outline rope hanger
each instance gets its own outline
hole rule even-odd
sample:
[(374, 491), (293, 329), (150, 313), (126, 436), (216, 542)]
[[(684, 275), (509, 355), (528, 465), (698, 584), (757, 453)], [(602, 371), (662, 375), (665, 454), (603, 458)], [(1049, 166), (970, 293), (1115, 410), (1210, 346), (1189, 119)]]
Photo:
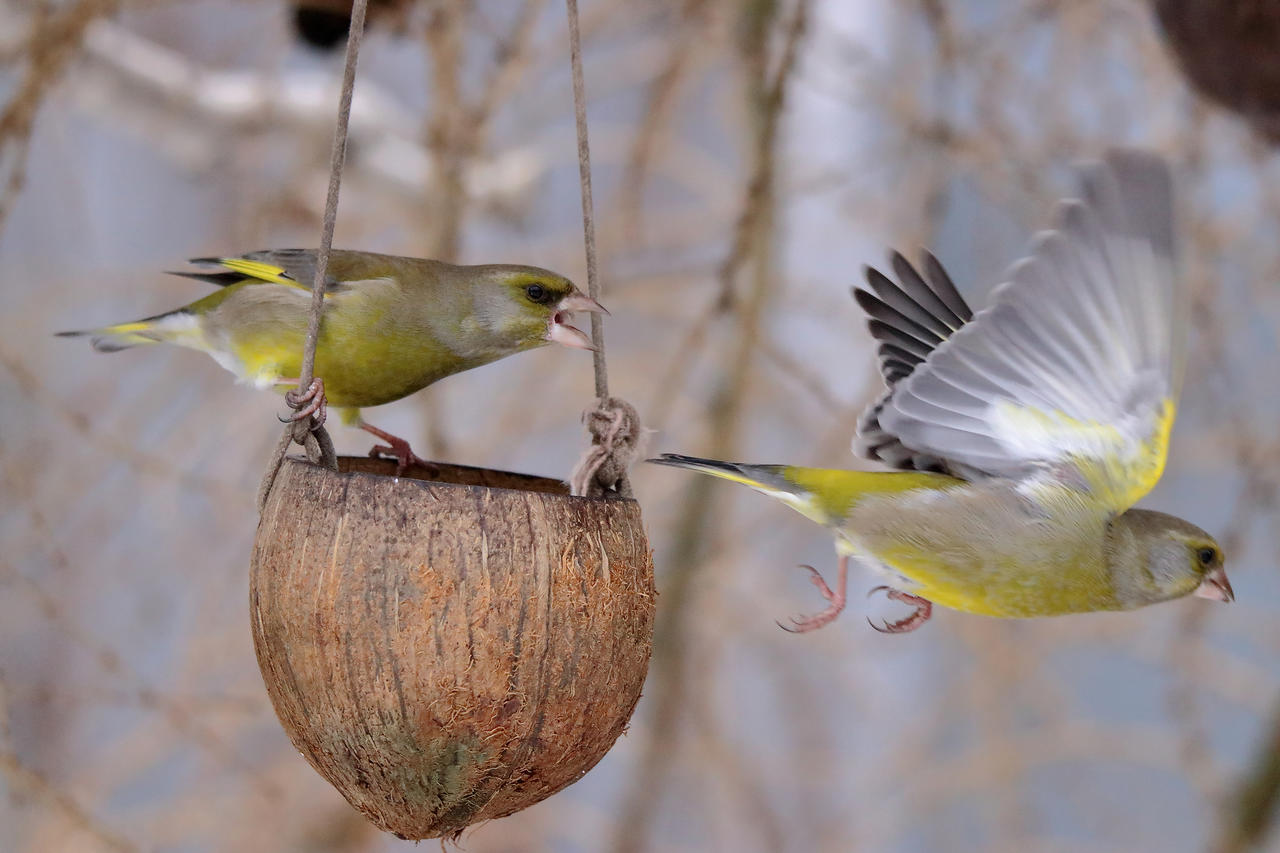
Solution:
[[(342, 88), (331, 156), (329, 183), (313, 282), (309, 318), (298, 385), (286, 394), (286, 402), (295, 412), (289, 417), (258, 492), (258, 508), (261, 513), (291, 443), (302, 444), (310, 461), (337, 471), (337, 460), (332, 441), (324, 427), (323, 381), (314, 375), (315, 356), (323, 310), (327, 268), (333, 240), (358, 55), (363, 34), (368, 0), (354, 0), (346, 49)], [(637, 453), (641, 427), (637, 411), (626, 401), (609, 396), (602, 317), (590, 314), (596, 406), (583, 415), (593, 442), (571, 475), (572, 493), (595, 498), (610, 494), (630, 499), (631, 491), (626, 474)], [(566, 0), (581, 190), (588, 295), (597, 301), (600, 297), (585, 100), (585, 90), (577, 0)]]
[(329, 180), (322, 226), (322, 234), (315, 267), (307, 333), (304, 343), (303, 358), (297, 387), (286, 394), (286, 401), (295, 411), (286, 424), (258, 493), (258, 508), (260, 516), (291, 442), (303, 445), (309, 461), (337, 471), (337, 460), (332, 441), (324, 427), (325, 413), (323, 405), (315, 406), (323, 400), (323, 382), (314, 377), (315, 356), (322, 315), (327, 268), (335, 230), (340, 184), (345, 158), (349, 122), (358, 55), (364, 29), (367, 0), (354, 0), (346, 48), (343, 78), (331, 156)]
[[(576, 466), (570, 480), (573, 494), (599, 498), (609, 493), (625, 498), (632, 498), (627, 472), (638, 453), (642, 429), (636, 409), (623, 399), (610, 397), (609, 392), (602, 316), (592, 312), (591, 321), (596, 407), (583, 414), (593, 444)], [(586, 112), (586, 101), (577, 0), (566, 0), (581, 192), (588, 295), (597, 301), (600, 297)]]

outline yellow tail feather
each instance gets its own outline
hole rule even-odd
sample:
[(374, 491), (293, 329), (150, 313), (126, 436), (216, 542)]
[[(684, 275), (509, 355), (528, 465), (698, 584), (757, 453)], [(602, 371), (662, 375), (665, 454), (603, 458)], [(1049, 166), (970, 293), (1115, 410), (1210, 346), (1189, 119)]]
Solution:
[(101, 352), (114, 352), (140, 345), (166, 342), (184, 344), (196, 328), (195, 317), (184, 310), (180, 310), (141, 320), (113, 325), (96, 329), (56, 333), (62, 337), (90, 337), (93, 348)]
[(742, 484), (782, 501), (797, 511), (820, 524), (831, 524), (844, 519), (859, 500), (869, 495), (904, 492), (919, 489), (942, 489), (961, 482), (946, 475), (923, 472), (873, 472), (809, 468), (777, 465), (747, 465), (664, 453), (661, 458), (648, 460), (654, 463), (686, 468)]

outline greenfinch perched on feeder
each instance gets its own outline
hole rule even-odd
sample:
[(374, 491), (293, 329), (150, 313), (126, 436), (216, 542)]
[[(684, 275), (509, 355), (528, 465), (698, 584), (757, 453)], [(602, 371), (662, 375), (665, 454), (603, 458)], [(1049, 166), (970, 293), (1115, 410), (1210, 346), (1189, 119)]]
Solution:
[[(344, 423), (358, 426), (388, 443), (371, 451), (395, 454), (402, 469), (416, 459), (406, 442), (363, 421), (359, 409), (396, 401), (450, 375), (553, 342), (574, 348), (591, 349), (590, 339), (569, 323), (574, 311), (601, 312), (605, 309), (561, 275), (537, 267), (512, 265), (461, 266), (438, 261), (334, 249), (329, 258), (322, 325), (316, 351), (315, 376), (323, 378), (323, 399), (340, 410)], [(193, 264), (219, 271), (174, 273), (218, 286), (218, 290), (182, 308), (133, 322), (61, 335), (91, 335), (94, 348), (107, 353), (142, 344), (169, 343), (205, 352), (243, 381), (260, 388), (294, 386), (300, 373), (317, 254), (315, 250), (262, 250), (237, 257), (193, 259)]]
[(1177, 517), (1132, 507), (1162, 476), (1181, 379), (1188, 321), (1186, 284), (1176, 275), (1171, 176), (1161, 158), (1138, 151), (1116, 151), (1082, 171), (1081, 197), (1060, 203), (1054, 229), (1037, 235), (1029, 257), (1015, 264), (985, 310), (973, 315), (940, 264), (929, 255), (922, 276), (899, 254), (892, 257), (897, 283), (871, 268), (865, 273), (871, 290), (854, 291), (877, 341), (886, 391), (859, 419), (855, 451), (904, 471), (860, 472), (777, 465), (742, 465), (668, 454), (652, 462), (692, 469), (736, 482), (778, 499), (833, 532), (839, 558), (835, 591), (809, 566), (812, 580), (830, 604), (822, 613), (794, 621), (793, 631), (813, 630), (835, 619), (845, 604), (847, 564), (853, 555), (886, 575), (888, 596), (914, 608), (910, 616), (877, 629), (889, 632), (911, 631), (930, 618), (932, 604), (995, 617), (1029, 617), (1135, 608), (1192, 594), (1220, 601), (1233, 601), (1221, 548), (1207, 532)]

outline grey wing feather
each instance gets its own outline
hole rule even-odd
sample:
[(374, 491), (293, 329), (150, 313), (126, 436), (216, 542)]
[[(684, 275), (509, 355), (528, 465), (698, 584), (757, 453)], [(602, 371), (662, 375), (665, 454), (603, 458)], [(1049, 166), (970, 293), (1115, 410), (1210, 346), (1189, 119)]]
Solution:
[(1116, 495), (1133, 496), (1152, 471), (1151, 453), (1163, 454), (1163, 445), (1149, 443), (1164, 428), (1180, 386), (1187, 295), (1175, 272), (1171, 177), (1161, 158), (1137, 151), (1113, 151), (1104, 162), (1082, 169), (1082, 197), (1059, 204), (1055, 229), (1036, 236), (1030, 257), (1016, 264), (993, 295), (992, 304), (932, 351), (880, 404), (875, 423), (907, 447), (996, 476), (1024, 476), (1050, 463), (1083, 456), (1107, 461), (1117, 481), (1108, 485)]
[(888, 389), (859, 418), (854, 446), (855, 452), (895, 468), (956, 473), (939, 455), (910, 450), (895, 435), (881, 426), (880, 417), (897, 384), (912, 374), (936, 348), (972, 317), (972, 313), (943, 267), (932, 254), (926, 253), (923, 277), (900, 253), (894, 252), (889, 259), (898, 283), (870, 266), (864, 272), (870, 290), (854, 289), (855, 299), (869, 317), (868, 326), (873, 336), (881, 342), (878, 350), (881, 372)]
[[(169, 270), (168, 274), (200, 281), (220, 287), (224, 287), (241, 282), (246, 278), (243, 274), (232, 272), (209, 273)], [(211, 259), (192, 259), (190, 263), (202, 263)]]

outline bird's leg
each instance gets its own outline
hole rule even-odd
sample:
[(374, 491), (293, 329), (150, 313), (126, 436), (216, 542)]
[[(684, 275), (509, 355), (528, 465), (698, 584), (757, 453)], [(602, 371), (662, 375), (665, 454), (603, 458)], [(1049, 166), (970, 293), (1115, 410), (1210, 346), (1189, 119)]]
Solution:
[(360, 422), (359, 427), (384, 441), (387, 445), (375, 445), (369, 452), (369, 457), (392, 456), (397, 460), (396, 476), (400, 476), (406, 469), (415, 464), (427, 464), (412, 452), (407, 441), (384, 431), (368, 423)]
[(828, 607), (822, 611), (806, 617), (791, 617), (791, 626), (779, 624), (783, 629), (793, 633), (803, 633), (815, 630), (824, 626), (835, 620), (845, 607), (847, 582), (848, 563), (849, 557), (843, 554), (838, 561), (838, 576), (835, 592), (831, 590), (819, 572), (811, 566), (799, 566), (810, 573), (810, 580), (829, 603)]
[[(305, 390), (301, 391), (295, 387), (286, 392), (285, 397), (287, 404), (296, 411), (289, 417), (281, 420), (286, 423), (299, 421), (314, 415), (316, 428), (324, 424), (327, 413), (327, 401), (322, 378), (315, 376)], [(276, 385), (297, 385), (298, 379), (278, 379)]]
[(918, 628), (931, 618), (932, 602), (919, 596), (881, 585), (869, 590), (868, 597), (880, 591), (885, 591), (888, 598), (901, 603), (912, 605), (915, 609), (912, 614), (900, 620), (893, 622), (887, 622), (882, 626), (877, 626), (868, 617), (868, 623), (876, 630), (882, 633), (904, 633), (912, 631)]

